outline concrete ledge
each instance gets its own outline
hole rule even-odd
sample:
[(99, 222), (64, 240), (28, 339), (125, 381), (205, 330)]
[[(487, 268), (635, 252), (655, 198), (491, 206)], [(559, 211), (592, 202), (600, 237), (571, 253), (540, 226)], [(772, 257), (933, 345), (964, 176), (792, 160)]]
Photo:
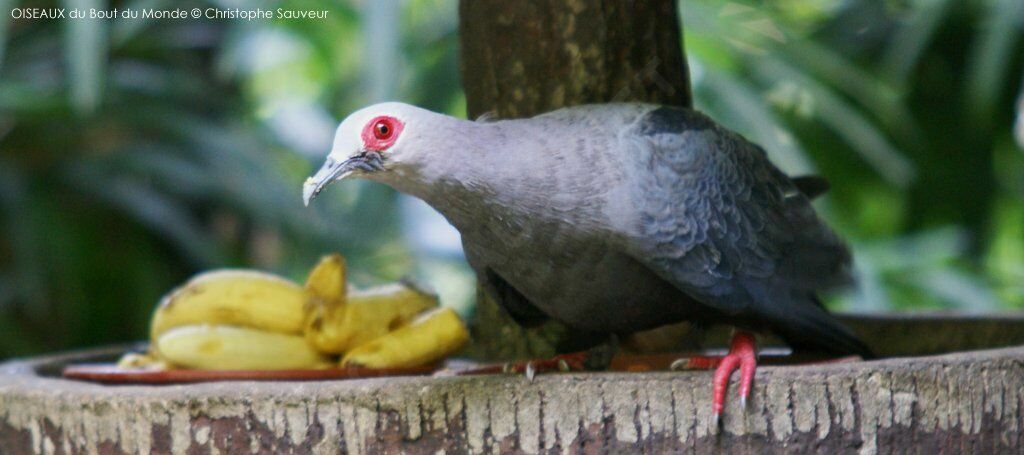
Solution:
[(946, 450), (988, 453), (1024, 451), (1024, 346), (939, 356), (799, 367), (763, 367), (758, 371), (749, 408), (743, 411), (735, 398), (728, 403), (721, 429), (713, 427), (710, 412), (710, 373), (600, 373), (542, 376), (530, 382), (520, 377), (397, 378), (325, 382), (236, 382), (175, 386), (104, 386), (44, 376), (69, 361), (95, 360), (121, 351), (121, 347), (0, 364), (0, 445), (5, 453), (220, 453), (279, 452), (356, 453), (402, 450), (419, 453), (443, 450), (456, 453), (488, 451), (601, 453), (608, 450), (788, 452), (792, 451), (885, 453), (903, 451), (913, 444), (916, 451)]

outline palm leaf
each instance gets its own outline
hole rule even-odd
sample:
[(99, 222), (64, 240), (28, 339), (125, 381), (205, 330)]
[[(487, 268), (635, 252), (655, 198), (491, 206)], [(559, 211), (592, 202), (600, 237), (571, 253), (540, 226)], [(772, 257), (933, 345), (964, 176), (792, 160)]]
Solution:
[(856, 150), (867, 163), (873, 167), (878, 174), (891, 184), (900, 188), (907, 188), (914, 178), (915, 167), (889, 140), (885, 134), (858, 110), (833, 91), (807, 76), (802, 72), (777, 59), (766, 58), (757, 62), (754, 73), (766, 83), (779, 80), (792, 81), (807, 90), (816, 101), (815, 112), (817, 117)]
[(995, 0), (986, 3), (987, 8), (967, 66), (969, 72), (967, 85), (968, 105), (974, 120), (985, 127), (989, 126), (994, 115), (996, 104), (1003, 93), (1009, 74), (1009, 65), (1014, 62), (1013, 53), (1020, 50), (1020, 39), (1024, 30), (1024, 1), (1014, 0)]
[[(707, 78), (701, 87), (709, 91), (718, 103), (703, 102), (719, 121), (732, 128), (750, 135), (753, 141), (764, 146), (773, 162), (792, 175), (813, 173), (814, 168), (800, 144), (767, 106), (764, 98), (756, 93), (754, 88), (724, 72), (709, 69)], [(702, 89), (698, 94), (703, 94)]]
[[(107, 28), (103, 20), (97, 19), (62, 20), (65, 28), (65, 55), (68, 61), (69, 71), (67, 80), (71, 88), (71, 104), (79, 113), (92, 113), (98, 106), (102, 97), (103, 73), (106, 63), (107, 45), (106, 38)], [(106, 10), (106, 4), (101, 0), (64, 0), (64, 6), (69, 9), (76, 9), (84, 11), (95, 10)]]
[(919, 65), (922, 55), (926, 52), (936, 33), (949, 13), (952, 6), (956, 4), (956, 0), (922, 0), (915, 2), (902, 26), (897, 28), (893, 36), (889, 41), (883, 57), (881, 66), (888, 75), (889, 79), (898, 87), (905, 88), (912, 71)]

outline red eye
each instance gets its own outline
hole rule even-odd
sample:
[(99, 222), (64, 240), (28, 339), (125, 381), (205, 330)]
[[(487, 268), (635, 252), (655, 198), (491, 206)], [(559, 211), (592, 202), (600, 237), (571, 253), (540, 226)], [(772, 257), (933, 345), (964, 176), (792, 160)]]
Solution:
[(374, 118), (366, 124), (363, 130), (362, 135), (364, 145), (367, 149), (380, 152), (389, 148), (398, 138), (404, 127), (404, 124), (396, 118), (389, 116), (379, 116)]
[(388, 122), (382, 120), (377, 122), (374, 126), (374, 134), (376, 138), (380, 140), (384, 140), (389, 139), (391, 135), (393, 130), (388, 124)]

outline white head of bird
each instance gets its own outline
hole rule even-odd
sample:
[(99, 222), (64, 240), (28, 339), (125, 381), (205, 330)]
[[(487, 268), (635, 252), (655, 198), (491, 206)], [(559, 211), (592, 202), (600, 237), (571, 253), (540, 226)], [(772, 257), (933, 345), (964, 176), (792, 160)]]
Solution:
[(303, 198), (306, 205), (330, 183), (349, 177), (359, 177), (379, 181), (396, 186), (410, 183), (407, 174), (419, 172), (426, 166), (444, 158), (433, 151), (451, 141), (450, 135), (472, 123), (432, 112), (407, 104), (395, 102), (386, 102), (363, 108), (349, 115), (337, 128), (332, 149), (322, 167), (304, 183)]

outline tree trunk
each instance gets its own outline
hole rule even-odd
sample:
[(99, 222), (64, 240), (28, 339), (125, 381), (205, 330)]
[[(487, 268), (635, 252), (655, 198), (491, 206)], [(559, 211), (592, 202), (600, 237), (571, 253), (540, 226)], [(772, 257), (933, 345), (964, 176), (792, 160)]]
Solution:
[[(720, 427), (714, 425), (710, 410), (710, 372), (647, 373), (595, 373), (538, 376), (533, 382), (519, 376), (432, 378), (417, 377), (315, 382), (235, 382), (169, 386), (103, 386), (52, 377), (65, 363), (117, 358), (123, 349), (58, 356), (0, 364), (0, 453), (438, 453), (472, 453), (505, 451), (523, 453), (721, 452), (726, 453), (1023, 453), (1024, 434), (1024, 347), (928, 357), (790, 367), (759, 367), (747, 409), (740, 409), (733, 383)], [(1018, 317), (1011, 327), (1002, 325), (1002, 336), (1020, 337)], [(919, 338), (935, 337), (921, 328)]]
[[(461, 70), (469, 117), (473, 118), (486, 114), (501, 118), (528, 117), (566, 106), (617, 101), (640, 101), (674, 105), (691, 106), (691, 97), (687, 65), (683, 52), (676, 0), (538, 0), (518, 1), (496, 0), (461, 0), (460, 7)], [(539, 329), (526, 331), (518, 328), (496, 304), (479, 292), (474, 337), (480, 355), (489, 358), (518, 358), (547, 356), (553, 353), (553, 345), (562, 335), (564, 328), (552, 322)]]

